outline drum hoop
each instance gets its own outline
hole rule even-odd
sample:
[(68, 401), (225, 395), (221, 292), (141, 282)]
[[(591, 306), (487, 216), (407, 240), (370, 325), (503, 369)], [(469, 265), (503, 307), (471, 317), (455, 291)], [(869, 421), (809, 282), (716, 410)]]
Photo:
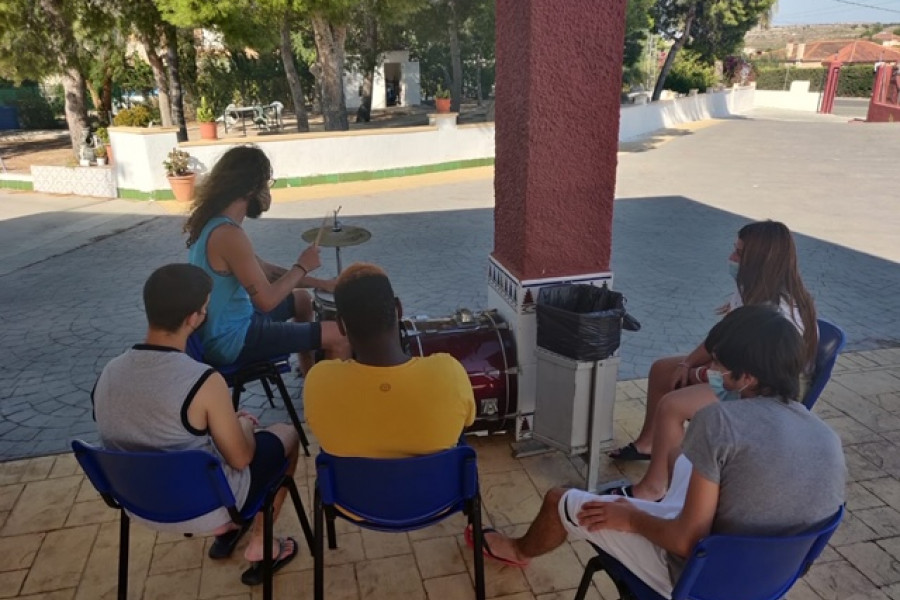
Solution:
[(511, 384), (510, 365), (505, 346), (500, 329), (489, 311), (486, 311), (481, 314), (489, 320), (498, 340), (504, 365), (504, 375), (506, 379), (506, 384), (505, 388), (506, 396), (506, 400), (501, 419), (505, 419), (510, 406)]
[(407, 338), (412, 337), (415, 339), (419, 349), (419, 356), (422, 357), (424, 356), (424, 350), (422, 344), (422, 336), (418, 333), (425, 333), (419, 331), (414, 320), (412, 319), (405, 319), (406, 323), (408, 323), (412, 329), (412, 335), (408, 334)]

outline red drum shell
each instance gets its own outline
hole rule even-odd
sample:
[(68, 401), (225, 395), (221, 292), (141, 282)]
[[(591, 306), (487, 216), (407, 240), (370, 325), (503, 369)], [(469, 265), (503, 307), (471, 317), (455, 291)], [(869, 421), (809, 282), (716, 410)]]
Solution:
[(401, 326), (402, 334), (412, 356), (426, 356), (436, 353), (447, 353), (456, 358), (464, 367), (468, 375), (475, 397), (477, 413), (475, 423), (466, 431), (497, 431), (513, 425), (517, 409), (517, 360), (515, 344), (511, 332), (504, 321), (495, 312), (475, 313), (473, 322), (461, 323), (456, 319), (404, 319)]

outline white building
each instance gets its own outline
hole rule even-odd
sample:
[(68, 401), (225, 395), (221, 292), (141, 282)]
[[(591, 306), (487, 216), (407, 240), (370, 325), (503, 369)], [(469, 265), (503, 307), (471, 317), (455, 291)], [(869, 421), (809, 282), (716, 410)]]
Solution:
[[(418, 61), (409, 61), (409, 51), (388, 51), (381, 55), (374, 73), (372, 109), (381, 109), (391, 106), (412, 106), (421, 104), (420, 70)], [(347, 109), (357, 109), (361, 103), (364, 75), (355, 67), (346, 71), (344, 75), (344, 89)]]

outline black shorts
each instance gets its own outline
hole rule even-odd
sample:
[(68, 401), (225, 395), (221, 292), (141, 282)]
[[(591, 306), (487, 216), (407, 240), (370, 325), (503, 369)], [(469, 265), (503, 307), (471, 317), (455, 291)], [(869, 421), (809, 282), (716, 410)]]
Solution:
[(270, 431), (261, 430), (254, 433), (256, 447), (253, 458), (249, 466), (251, 477), (250, 485), (246, 499), (241, 509), (242, 511), (262, 501), (262, 496), (266, 493), (282, 474), (287, 460), (284, 447), (279, 437)]

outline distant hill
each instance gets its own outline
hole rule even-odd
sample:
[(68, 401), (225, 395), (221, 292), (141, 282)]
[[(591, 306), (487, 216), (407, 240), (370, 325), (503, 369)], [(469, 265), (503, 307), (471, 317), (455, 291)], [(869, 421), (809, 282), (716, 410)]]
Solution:
[(784, 48), (788, 42), (801, 43), (820, 40), (854, 39), (873, 34), (883, 29), (890, 31), (900, 26), (896, 24), (828, 24), (826, 25), (800, 25), (772, 27), (768, 29), (754, 28), (745, 37), (744, 44), (745, 48), (762, 51)]

